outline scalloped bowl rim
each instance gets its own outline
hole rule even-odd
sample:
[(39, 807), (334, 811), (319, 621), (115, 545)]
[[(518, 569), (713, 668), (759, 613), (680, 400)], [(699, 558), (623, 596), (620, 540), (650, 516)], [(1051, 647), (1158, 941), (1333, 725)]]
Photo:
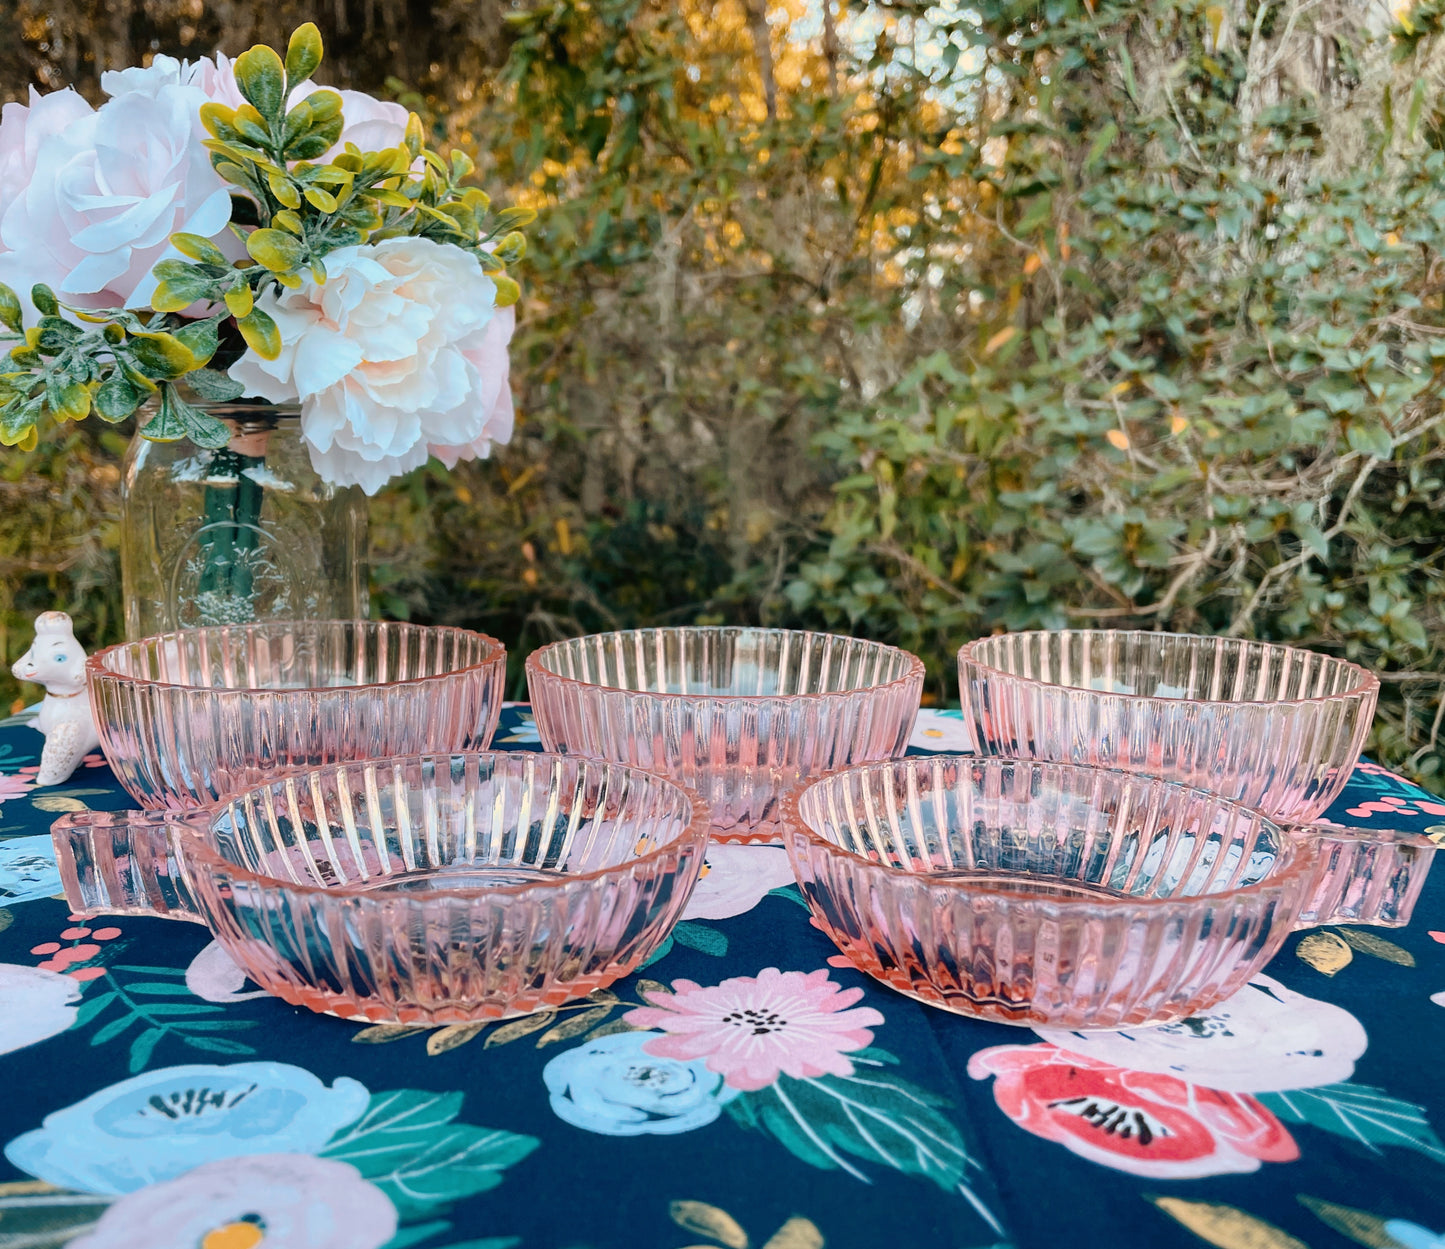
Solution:
[(219, 865), (231, 879), (295, 894), (360, 901), (364, 904), (394, 905), (399, 897), (377, 889), (375, 881), (362, 886), (341, 885), (329, 886), (283, 880), (235, 863), (207, 844), (197, 824), (204, 819), (211, 828), (234, 804), (293, 779), (344, 769), (392, 767), (439, 760), (515, 758), (557, 760), (632, 773), (678, 792), (690, 807), (691, 817), (676, 838), (629, 860), (596, 869), (513, 885), (428, 890), (412, 899), (423, 905), (435, 899), (476, 900), (553, 892), (579, 882), (596, 881), (651, 862), (693, 841), (704, 854), (708, 843), (710, 816), (708, 805), (691, 790), (663, 776), (635, 767), (579, 755), (551, 752), (495, 751), (456, 751), (362, 760), (285, 770), (269, 778), (265, 783), (232, 793), (210, 806), (176, 814), (176, 824), (185, 826), (186, 856), (194, 855), (213, 870)]

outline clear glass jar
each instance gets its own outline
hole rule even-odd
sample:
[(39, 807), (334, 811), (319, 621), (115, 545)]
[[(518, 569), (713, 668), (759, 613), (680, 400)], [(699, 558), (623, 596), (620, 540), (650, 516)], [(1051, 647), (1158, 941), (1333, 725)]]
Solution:
[(135, 435), (123, 464), (121, 550), (126, 634), (131, 640), (180, 628), (266, 620), (365, 619), (369, 613), (366, 498), (357, 487), (335, 488), (316, 475), (300, 436), (297, 409), (241, 402), (203, 405), (234, 431), (224, 450), (201, 449), (187, 439), (160, 444)]

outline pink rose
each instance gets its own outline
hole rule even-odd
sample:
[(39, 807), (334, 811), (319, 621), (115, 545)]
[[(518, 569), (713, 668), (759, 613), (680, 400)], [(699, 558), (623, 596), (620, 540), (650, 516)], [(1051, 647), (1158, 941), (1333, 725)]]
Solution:
[(1169, 1075), (1128, 1070), (1062, 1050), (1048, 1043), (1028, 1046), (1005, 1045), (980, 1051), (969, 1060), (968, 1073), (977, 1080), (995, 1075), (994, 1097), (1001, 1110), (1025, 1131), (1060, 1144), (1080, 1157), (1118, 1170), (1159, 1179), (1183, 1179), (1259, 1170), (1261, 1161), (1286, 1162), (1299, 1158), (1298, 1145), (1274, 1115), (1253, 1097), (1200, 1087)]
[(42, 95), (32, 85), (29, 105), (8, 102), (0, 113), (0, 220), (29, 184), (35, 169), (41, 146), (62, 132), (72, 123), (93, 113), (91, 106), (73, 90), (67, 89)]
[[(49, 284), (61, 298), (82, 306), (148, 306), (156, 282), (150, 271), (158, 260), (175, 254), (168, 241), (173, 232), (186, 231), (210, 238), (224, 229), (230, 218), (230, 192), (210, 165), (197, 112), (206, 99), (199, 87), (166, 79), (164, 70), (134, 81), (145, 89), (126, 90), (94, 112), (66, 100), (45, 109), (46, 132), (37, 138), (29, 180), (15, 192), (0, 221), (0, 279), (23, 295), (39, 282)], [(6, 109), (5, 127), (24, 125), (26, 134), (0, 140), (0, 151), (28, 150), (31, 112), (41, 121), (38, 105), (23, 115)]]

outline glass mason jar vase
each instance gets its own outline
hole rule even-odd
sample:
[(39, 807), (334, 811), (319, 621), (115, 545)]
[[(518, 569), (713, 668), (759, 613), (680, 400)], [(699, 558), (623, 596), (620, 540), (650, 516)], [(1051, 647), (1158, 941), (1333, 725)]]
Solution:
[(121, 547), (126, 636), (132, 640), (180, 628), (277, 619), (360, 619), (368, 616), (367, 503), (358, 487), (333, 487), (315, 474), (300, 436), (297, 409), (242, 402), (201, 405), (233, 431), (227, 448), (206, 450), (185, 439), (161, 443), (134, 436), (123, 465)]

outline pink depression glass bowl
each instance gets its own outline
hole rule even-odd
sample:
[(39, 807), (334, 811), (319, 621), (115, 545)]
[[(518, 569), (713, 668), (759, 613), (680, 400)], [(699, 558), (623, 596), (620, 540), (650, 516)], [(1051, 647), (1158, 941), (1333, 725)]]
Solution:
[(1165, 1024), (1197, 1013), (1237, 991), (1274, 955), (1294, 926), (1330, 923), (1406, 923), (1435, 851), (1429, 840), (1392, 832), (1372, 846), (1367, 835), (1340, 829), (1297, 837), (1256, 812), (1203, 791), (1148, 777), (1084, 766), (961, 756), (911, 758), (842, 770), (805, 787), (788, 801), (785, 842), (799, 885), (818, 923), (856, 966), (906, 994), (954, 1012), (1005, 1023), (1086, 1030)]
[(980, 754), (1097, 765), (1157, 776), (1214, 792), (1287, 823), (1306, 823), (1322, 813), (1341, 792), (1363, 747), (1378, 696), (1379, 679), (1358, 665), (1295, 648), (1237, 639), (1145, 632), (1079, 630), (1006, 634), (970, 642), (958, 651), (960, 693), (965, 729)]
[(462, 629), (361, 621), (302, 621), (190, 629), (113, 646), (89, 658), (87, 676), (103, 750), (119, 782), (142, 807), (179, 809), (204, 806), (285, 770), (342, 761), (443, 751), (484, 749), (489, 743), (500, 713), (506, 650), (496, 639)]
[(254, 982), (287, 1002), (348, 1019), (424, 1025), (490, 1020), (552, 1007), (609, 985), (655, 953), (682, 914), (702, 866), (708, 831), (707, 808), (679, 786), (643, 771), (579, 757), (509, 752), (444, 754), (334, 765), (282, 776), (204, 812), (80, 813), (57, 822), (54, 835), (67, 895), (86, 910), (199, 919)]
[(824, 633), (743, 627), (681, 628), (614, 632), (555, 642), (533, 653), (526, 662), (528, 686), (539, 735), (545, 747), (614, 760), (667, 775), (701, 794), (712, 812), (714, 838), (725, 841), (769, 841), (779, 836), (781, 797), (803, 779), (845, 765), (894, 757), (904, 752), (919, 707), (924, 669), (917, 657), (888, 645)]

